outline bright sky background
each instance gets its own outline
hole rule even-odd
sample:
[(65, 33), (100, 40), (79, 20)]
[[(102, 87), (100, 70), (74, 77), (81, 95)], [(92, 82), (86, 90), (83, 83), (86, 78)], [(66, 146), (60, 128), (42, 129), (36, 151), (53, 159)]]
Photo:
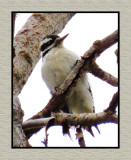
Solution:
[[(70, 34), (65, 40), (64, 46), (75, 52), (80, 56), (81, 56), (91, 47), (92, 43), (96, 40), (100, 40), (115, 31), (118, 27), (118, 13), (79, 13), (74, 16), (69, 22), (64, 29), (59, 35), (63, 36), (68, 33)], [(24, 119), (25, 120), (29, 118), (44, 108), (44, 107), (48, 102), (51, 96), (48, 89), (43, 81), (41, 77), (41, 69), (42, 61), (41, 58), (39, 62), (36, 66), (33, 72), (29, 78), (20, 95), (19, 96), (21, 104), (25, 114)], [(101, 133), (100, 135), (94, 127), (93, 130), (95, 137), (93, 137), (86, 131), (84, 131), (84, 136), (87, 147), (118, 147), (118, 125), (110, 123), (104, 124), (98, 125)], [(112, 86), (93, 76), (89, 73), (89, 78), (93, 94), (95, 104), (95, 108), (96, 112), (101, 112), (108, 107), (113, 95), (117, 90), (117, 88)], [(60, 126), (51, 127), (48, 131), (49, 136), (48, 139), (48, 147), (72, 147), (79, 146), (77, 141), (75, 137), (75, 131), (73, 127), (70, 129), (71, 133), (72, 140), (67, 136), (62, 136), (62, 129)], [(110, 73), (116, 77), (118, 76), (118, 67), (116, 61), (116, 57), (114, 53), (117, 47), (117, 43), (101, 54), (101, 56), (96, 61), (102, 69)], [(32, 146), (38, 147), (42, 147), (44, 145), (40, 142), (43, 141), (45, 137), (44, 127), (41, 131), (31, 137), (29, 141)], [(31, 14), (22, 13), (17, 15), (16, 21), (15, 34), (18, 32), (25, 23), (27, 19)]]

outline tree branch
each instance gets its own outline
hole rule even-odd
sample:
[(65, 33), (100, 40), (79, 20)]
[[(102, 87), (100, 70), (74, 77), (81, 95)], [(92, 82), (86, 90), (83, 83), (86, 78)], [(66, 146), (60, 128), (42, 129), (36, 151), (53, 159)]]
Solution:
[(115, 52), (114, 52), (117, 58), (117, 64), (118, 62), (118, 49), (116, 49)]
[(18, 95), (21, 91), (22, 89), (29, 77), (38, 61), (39, 61), (40, 57), (39, 45), (41, 40), (45, 37), (50, 34), (57, 34), (61, 32), (67, 23), (74, 15), (74, 13), (34, 13), (27, 21), (26, 23), (15, 37), (13, 43), (13, 48), (15, 52), (13, 60), (13, 92)]
[(76, 137), (78, 140), (78, 144), (79, 142), (80, 147), (86, 147), (86, 146), (84, 138), (83, 132), (81, 128), (82, 127), (77, 127), (76, 130), (77, 134), (76, 132)]
[(116, 123), (117, 125), (118, 121), (118, 115), (114, 114), (110, 114), (103, 112), (100, 113), (88, 113), (76, 114), (60, 113), (52, 113), (52, 117), (46, 118), (42, 118), (33, 120), (29, 120), (25, 121), (22, 125), (23, 130), (25, 131), (32, 128), (40, 128), (46, 126), (51, 119), (55, 119), (54, 120), (52, 124), (53, 125), (63, 125), (63, 123), (66, 119), (67, 124), (70, 126), (77, 126), (79, 125), (84, 127), (85, 126), (95, 126), (104, 123), (110, 123), (108, 122)]
[(113, 96), (108, 108), (103, 111), (106, 112), (110, 112), (113, 113), (111, 112), (115, 113), (116, 112), (116, 108), (118, 104), (118, 90)]
[(109, 73), (103, 70), (94, 62), (92, 64), (91, 71), (90, 72), (95, 76), (107, 82), (108, 83), (113, 86), (118, 86), (118, 79)]
[(27, 147), (28, 145), (27, 140), (26, 142), (26, 138), (23, 132), (22, 128), (22, 124), (24, 113), (22, 109), (21, 110), (21, 105), (18, 97), (14, 95), (13, 96), (13, 142), (12, 146), (13, 145), (12, 147)]
[(22, 126), (23, 130), (26, 130), (34, 128), (40, 128), (46, 126), (51, 119), (54, 119), (54, 117), (50, 117), (48, 118), (42, 118), (38, 119), (28, 120), (24, 122), (23, 122)]
[(61, 125), (62, 122), (65, 118), (66, 120), (67, 121), (69, 125), (74, 126), (80, 125), (81, 126), (94, 126), (98, 125), (102, 123), (107, 123), (109, 122), (116, 123), (117, 125), (118, 121), (118, 115), (114, 114), (110, 114), (103, 112), (99, 112), (101, 113), (89, 113), (75, 114), (59, 113), (53, 113), (53, 115), (56, 119), (56, 122), (54, 123)]

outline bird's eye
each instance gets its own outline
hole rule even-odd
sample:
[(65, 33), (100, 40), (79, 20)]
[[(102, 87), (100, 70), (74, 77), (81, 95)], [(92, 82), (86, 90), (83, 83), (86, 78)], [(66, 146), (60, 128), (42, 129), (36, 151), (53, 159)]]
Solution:
[(50, 45), (51, 43), (51, 41), (50, 41), (46, 44)]

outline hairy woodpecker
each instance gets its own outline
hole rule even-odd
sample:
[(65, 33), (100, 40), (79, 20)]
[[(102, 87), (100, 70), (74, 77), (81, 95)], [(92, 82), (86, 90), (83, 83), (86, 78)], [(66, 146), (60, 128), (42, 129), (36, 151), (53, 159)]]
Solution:
[[(65, 79), (71, 71), (73, 68), (77, 60), (80, 59), (77, 55), (63, 46), (63, 40), (69, 35), (67, 34), (61, 38), (57, 35), (50, 35), (46, 37), (41, 41), (40, 48), (41, 54), (43, 61), (41, 71), (43, 80), (44, 80), (47, 86), (52, 94), (55, 92), (56, 88), (60, 87), (60, 86)], [(90, 113), (94, 112), (94, 103), (91, 91), (89, 82), (88, 81), (88, 77), (86, 73), (79, 81), (75, 87), (73, 87), (66, 100), (66, 105), (65, 103), (66, 108), (62, 110), (67, 112), (74, 113)]]

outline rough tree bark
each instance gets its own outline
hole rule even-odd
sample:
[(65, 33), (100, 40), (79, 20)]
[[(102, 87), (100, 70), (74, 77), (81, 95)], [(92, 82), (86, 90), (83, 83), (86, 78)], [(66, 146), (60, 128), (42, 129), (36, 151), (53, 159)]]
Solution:
[(21, 108), (20, 102), (17, 96), (14, 95), (13, 98), (13, 147), (27, 147), (27, 143), (25, 135), (22, 128), (22, 125), (24, 113)]
[(23, 132), (22, 127), (23, 116), (21, 108), (20, 103), (17, 96), (21, 91), (23, 87), (28, 79), (35, 66), (40, 58), (39, 46), (41, 39), (50, 34), (56, 34), (60, 33), (68, 22), (74, 15), (74, 13), (34, 13), (27, 21), (26, 23), (19, 32), (14, 39), (13, 44), (13, 94), (14, 92), (13, 101), (13, 147), (27, 147), (27, 143)]
[(15, 57), (13, 59), (13, 92), (18, 95), (21, 91), (23, 87), (28, 79), (34, 68), (40, 58), (39, 46), (41, 39), (50, 34), (56, 34), (60, 33), (68, 22), (72, 17), (75, 14), (73, 13), (34, 13), (27, 21), (26, 23), (19, 32), (14, 39), (13, 46), (15, 54), (14, 53)]

